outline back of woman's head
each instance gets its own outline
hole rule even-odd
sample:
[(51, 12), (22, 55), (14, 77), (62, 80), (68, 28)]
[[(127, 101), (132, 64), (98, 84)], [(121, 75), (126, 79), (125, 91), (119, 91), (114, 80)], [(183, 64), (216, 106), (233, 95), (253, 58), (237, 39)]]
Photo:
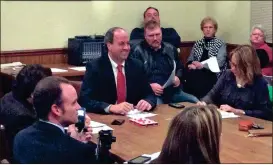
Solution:
[(171, 124), (160, 155), (154, 163), (213, 163), (220, 163), (219, 154), (219, 145), (222, 127), (221, 116), (216, 107), (212, 105), (207, 106), (194, 106), (186, 108), (173, 119)]
[(42, 65), (38, 64), (29, 64), (31, 65), (26, 65), (26, 66), (22, 68), (16, 77), (16, 80), (13, 86), (12, 92), (17, 98), (25, 100), (26, 99), (30, 97), (32, 92), (33, 92), (36, 85), (40, 80), (44, 78), (52, 75), (50, 68), (43, 67)]

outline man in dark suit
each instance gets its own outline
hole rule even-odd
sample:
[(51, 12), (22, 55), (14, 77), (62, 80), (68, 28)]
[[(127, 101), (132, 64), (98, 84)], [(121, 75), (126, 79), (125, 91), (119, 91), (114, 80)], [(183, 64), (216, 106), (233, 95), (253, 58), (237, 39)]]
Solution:
[[(162, 37), (163, 41), (168, 43), (172, 45), (177, 48), (180, 48), (181, 39), (179, 35), (174, 28), (161, 28), (162, 33)], [(148, 22), (149, 21), (153, 20), (159, 23), (160, 25), (160, 18), (158, 9), (157, 9), (153, 7), (148, 7), (145, 11), (143, 15), (144, 20), (143, 23), (144, 24)], [(143, 40), (144, 40), (144, 28), (134, 28), (131, 33), (130, 37), (130, 41), (134, 48), (135, 45)]]
[[(74, 124), (78, 122), (78, 118), (77, 111), (80, 107), (77, 101), (77, 93), (73, 86), (64, 78), (51, 76), (40, 81), (35, 88), (33, 96), (33, 104), (39, 120), (32, 125), (19, 132), (15, 137), (13, 149), (14, 159), (15, 163), (28, 163), (26, 164), (35, 163), (53, 163), (55, 164), (60, 163), (64, 164), (69, 163), (96, 163), (95, 153), (96, 145), (92, 143), (88, 144), (87, 142), (91, 140), (91, 127), (86, 127), (87, 131), (83, 133), (78, 131)], [(65, 133), (64, 128), (68, 126), (69, 135)]]
[(146, 75), (143, 66), (139, 60), (127, 58), (130, 51), (129, 38), (127, 33), (123, 28), (115, 27), (107, 31), (104, 41), (108, 50), (108, 54), (87, 64), (86, 71), (81, 89), (79, 100), (79, 103), (90, 112), (101, 113), (111, 113), (125, 115), (129, 111), (135, 108), (139, 110), (151, 110), (156, 104), (156, 99), (150, 86), (148, 83)]

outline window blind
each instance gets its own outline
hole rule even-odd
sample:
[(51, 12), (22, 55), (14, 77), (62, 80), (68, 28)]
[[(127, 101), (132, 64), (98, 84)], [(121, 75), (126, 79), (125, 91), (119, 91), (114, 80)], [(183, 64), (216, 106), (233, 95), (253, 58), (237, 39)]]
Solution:
[(265, 30), (266, 32), (266, 41), (272, 43), (272, 1), (251, 1), (251, 27), (256, 24), (261, 24)]

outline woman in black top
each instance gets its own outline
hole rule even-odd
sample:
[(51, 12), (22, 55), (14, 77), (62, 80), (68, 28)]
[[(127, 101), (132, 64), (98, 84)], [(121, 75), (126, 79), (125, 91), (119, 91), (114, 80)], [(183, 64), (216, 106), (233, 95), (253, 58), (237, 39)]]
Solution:
[(230, 53), (230, 63), (231, 69), (225, 71), (211, 91), (203, 98), (202, 97), (202, 102), (198, 102), (198, 104), (204, 105), (207, 103), (211, 104), (211, 103), (215, 104), (220, 107), (221, 110), (228, 111), (241, 115), (246, 115), (263, 119), (272, 120), (272, 106), (269, 100), (269, 94), (268, 90), (267, 83), (264, 79), (261, 73), (261, 69), (259, 60), (257, 56), (254, 48), (249, 45), (243, 45), (239, 46)]

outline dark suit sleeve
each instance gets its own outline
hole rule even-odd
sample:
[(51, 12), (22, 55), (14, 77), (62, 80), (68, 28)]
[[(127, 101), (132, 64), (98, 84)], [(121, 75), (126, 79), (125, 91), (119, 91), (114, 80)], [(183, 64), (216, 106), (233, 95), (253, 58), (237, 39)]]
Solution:
[(269, 99), (269, 94), (267, 84), (264, 79), (260, 84), (258, 88), (255, 88), (255, 100), (253, 109), (249, 110), (244, 110), (246, 114), (246, 115), (251, 116), (268, 120), (273, 120), (272, 111), (272, 104)]
[(260, 61), (260, 65), (262, 69), (263, 68), (267, 66), (269, 62), (269, 57), (266, 51), (262, 49), (257, 49), (256, 52), (258, 57)]
[(144, 100), (150, 103), (153, 109), (156, 105), (156, 97), (148, 81), (147, 74), (142, 63), (139, 63), (141, 67), (141, 74), (140, 72), (141, 77), (141, 81), (143, 92), (144, 97), (145, 95)]
[(88, 112), (99, 113), (106, 113), (104, 110), (105, 108), (109, 106), (109, 104), (105, 102), (97, 101), (96, 99), (96, 95), (98, 94), (95, 90), (96, 86), (99, 86), (96, 84), (100, 82), (96, 81), (98, 80), (98, 74), (95, 70), (95, 67), (91, 67), (93, 63), (88, 63), (86, 66), (86, 70), (85, 74), (81, 88), (79, 99), (79, 102), (81, 106), (85, 107)]
[(167, 42), (173, 45), (174, 47), (179, 48), (180, 48), (181, 40), (181, 38), (174, 28), (165, 28), (163, 34), (164, 32), (163, 37), (163, 41), (166, 42)]
[(101, 163), (98, 160), (96, 156), (96, 149), (97, 145), (91, 142), (89, 142), (83, 145), (85, 145), (82, 155), (83, 156), (83, 160), (79, 160), (79, 163), (92, 164)]

